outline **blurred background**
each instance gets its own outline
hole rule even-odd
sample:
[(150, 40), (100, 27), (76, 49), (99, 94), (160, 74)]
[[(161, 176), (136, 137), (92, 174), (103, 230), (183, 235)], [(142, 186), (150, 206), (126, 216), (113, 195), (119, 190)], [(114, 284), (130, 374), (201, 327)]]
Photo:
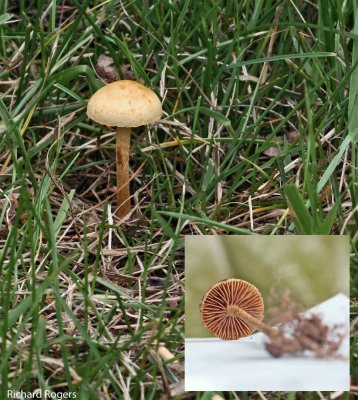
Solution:
[(329, 298), (338, 293), (349, 295), (349, 241), (347, 236), (234, 236), (185, 236), (185, 337), (211, 337), (210, 333), (202, 324), (199, 311), (199, 305), (206, 292), (219, 280), (230, 278), (236, 278), (243, 279), (255, 285), (260, 291), (263, 297), (265, 305), (265, 321), (269, 313), (269, 304), (272, 297), (271, 291), (282, 291), (289, 290), (291, 297), (301, 310), (309, 308)]

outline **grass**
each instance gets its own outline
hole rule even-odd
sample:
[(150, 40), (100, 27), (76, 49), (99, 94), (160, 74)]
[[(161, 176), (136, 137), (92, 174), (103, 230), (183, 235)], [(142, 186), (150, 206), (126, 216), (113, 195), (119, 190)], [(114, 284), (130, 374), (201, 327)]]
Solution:
[[(184, 289), (183, 234), (349, 234), (351, 244), (352, 336), (352, 393), (358, 391), (357, 346), (357, 232), (358, 22), (357, 1), (272, 0), (251, 2), (127, 1), (4, 1), (0, 3), (0, 205), (0, 398), (7, 398), (7, 389), (76, 391), (80, 399), (155, 399), (167, 397), (213, 399), (213, 393), (183, 393), (183, 295)], [(86, 117), (86, 103), (91, 94), (103, 84), (95, 70), (97, 59), (102, 53), (111, 57), (122, 79), (129, 73), (157, 91), (163, 101), (163, 118), (157, 125), (136, 130), (131, 154), (133, 214), (122, 222), (114, 217), (114, 131), (95, 124)], [(348, 393), (260, 393), (221, 393), (224, 398), (348, 399)], [(159, 347), (164, 346), (174, 357), (164, 360)]]

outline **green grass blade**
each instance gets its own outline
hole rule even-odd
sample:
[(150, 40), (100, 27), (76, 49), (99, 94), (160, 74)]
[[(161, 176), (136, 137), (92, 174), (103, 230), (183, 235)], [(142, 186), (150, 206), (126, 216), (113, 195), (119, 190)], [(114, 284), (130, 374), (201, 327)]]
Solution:
[(68, 214), (68, 211), (70, 207), (70, 203), (72, 202), (73, 197), (75, 193), (75, 189), (72, 189), (68, 195), (64, 198), (59, 209), (54, 222), (53, 224), (53, 228), (55, 233), (55, 238), (57, 237), (62, 226)]
[(303, 199), (297, 187), (293, 184), (288, 184), (285, 189), (285, 194), (287, 198), (288, 203), (290, 207), (293, 212), (293, 215), (297, 229), (300, 234), (313, 234), (313, 220), (306, 207)]
[(214, 220), (207, 218), (203, 218), (192, 215), (178, 213), (166, 211), (159, 211), (158, 214), (167, 216), (179, 219), (187, 220), (199, 223), (205, 225), (209, 227), (215, 227), (223, 230), (229, 232), (239, 234), (252, 235), (253, 233), (249, 230), (233, 226), (223, 223), (218, 222)]
[(333, 57), (337, 57), (336, 53), (328, 52), (316, 52), (318, 53), (290, 54), (277, 55), (269, 57), (264, 57), (236, 63), (227, 66), (226, 69), (230, 69), (244, 66), (248, 65), (252, 65), (259, 64), (267, 62), (272, 62), (286, 60), (292, 60), (296, 59), (303, 60), (307, 60), (311, 58), (320, 58)]
[[(351, 75), (350, 84), (349, 96), (348, 117), (348, 127), (349, 133), (357, 132), (358, 126), (358, 38), (353, 40), (352, 65), (353, 71)], [(358, 35), (358, 11), (356, 8), (355, 13), (355, 18), (353, 34)]]
[(0, 25), (2, 25), (12, 18), (13, 16), (13, 14), (6, 13), (1, 15), (0, 16)]
[(344, 139), (340, 146), (337, 154), (333, 158), (324, 172), (317, 185), (317, 193), (319, 194), (327, 183), (336, 170), (338, 165), (342, 162), (342, 158), (345, 152), (350, 145), (352, 143), (356, 142), (358, 137), (358, 132), (350, 131)]
[(332, 207), (327, 214), (325, 218), (321, 223), (320, 227), (319, 228), (319, 234), (324, 235), (329, 235), (336, 220), (336, 217), (338, 212), (341, 205), (341, 201), (336, 201), (336, 202)]

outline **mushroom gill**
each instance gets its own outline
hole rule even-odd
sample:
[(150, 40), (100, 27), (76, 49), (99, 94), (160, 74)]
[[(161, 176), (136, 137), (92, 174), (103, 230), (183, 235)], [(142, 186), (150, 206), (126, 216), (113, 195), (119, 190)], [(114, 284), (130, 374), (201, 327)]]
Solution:
[(256, 327), (252, 326), (251, 320), (259, 323), (262, 321), (264, 312), (264, 304), (260, 293), (256, 287), (246, 281), (239, 279), (228, 279), (217, 283), (210, 289), (204, 297), (200, 306), (200, 310), (203, 323), (213, 335), (225, 340), (234, 340), (249, 335), (255, 331)]

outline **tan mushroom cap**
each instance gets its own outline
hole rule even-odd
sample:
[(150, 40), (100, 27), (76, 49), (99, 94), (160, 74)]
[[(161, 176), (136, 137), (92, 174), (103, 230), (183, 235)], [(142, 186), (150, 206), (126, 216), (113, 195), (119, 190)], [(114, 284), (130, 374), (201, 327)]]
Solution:
[(107, 126), (126, 127), (135, 127), (147, 124), (153, 123), (162, 117), (162, 108), (161, 101), (153, 91), (140, 83), (132, 80), (120, 80), (111, 83), (101, 88), (93, 94), (88, 103), (87, 110), (87, 116), (96, 122)]
[(239, 307), (260, 321), (263, 319), (264, 311), (264, 305), (262, 297), (258, 289), (251, 284), (243, 280), (237, 279), (228, 279), (217, 283), (210, 289), (204, 297), (200, 306), (200, 310), (203, 323), (213, 335), (225, 340), (234, 340), (249, 335), (256, 330), (238, 317), (228, 312), (227, 307), (234, 305)]

